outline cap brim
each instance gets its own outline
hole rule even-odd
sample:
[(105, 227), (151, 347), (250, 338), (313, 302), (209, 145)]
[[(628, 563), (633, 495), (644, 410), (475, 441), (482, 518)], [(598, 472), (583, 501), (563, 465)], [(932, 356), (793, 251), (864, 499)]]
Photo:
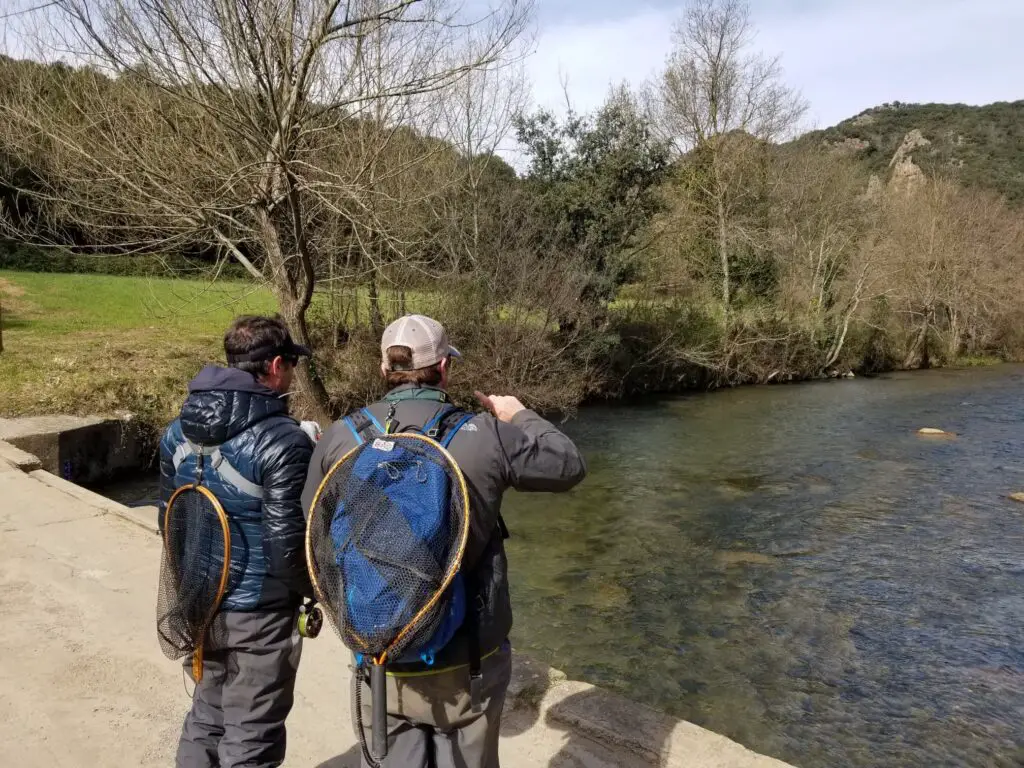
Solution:
[(449, 356), (458, 358), (462, 358), (462, 354), (453, 346), (449, 345)]
[(311, 357), (312, 353), (309, 347), (302, 345), (296, 344), (292, 344), (292, 352), (295, 356), (304, 357)]

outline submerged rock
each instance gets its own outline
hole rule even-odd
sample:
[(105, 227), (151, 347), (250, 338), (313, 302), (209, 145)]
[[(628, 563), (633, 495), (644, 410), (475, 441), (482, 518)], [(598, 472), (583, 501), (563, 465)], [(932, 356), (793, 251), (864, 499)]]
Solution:
[(761, 553), (747, 551), (727, 550), (715, 552), (714, 559), (719, 565), (728, 567), (728, 566), (752, 564), (772, 564), (774, 560), (773, 556)]

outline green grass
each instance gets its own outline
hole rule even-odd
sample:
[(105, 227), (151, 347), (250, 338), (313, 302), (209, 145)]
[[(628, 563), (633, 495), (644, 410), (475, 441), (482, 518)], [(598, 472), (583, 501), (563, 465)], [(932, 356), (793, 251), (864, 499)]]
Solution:
[(993, 356), (979, 355), (973, 356), (966, 356), (958, 358), (953, 362), (953, 367), (985, 367), (999, 365), (1005, 362), (1002, 358)]
[(246, 312), (263, 313), (275, 311), (275, 302), (268, 290), (237, 282), (209, 282), (192, 280), (72, 274), (52, 274), (0, 271), (0, 277), (23, 291), (18, 304), (27, 304), (27, 311), (12, 318), (12, 325), (29, 329), (35, 334), (65, 334), (69, 332), (152, 329), (173, 330), (195, 334), (221, 334), (234, 316)]
[[(4, 296), (4, 351), (0, 356), (0, 417), (66, 413), (82, 415), (130, 413), (147, 427), (161, 427), (175, 416), (185, 396), (187, 383), (205, 363), (223, 361), (222, 333), (237, 314), (274, 312), (277, 304), (268, 290), (242, 282), (59, 273), (35, 273), (0, 270), (0, 291)], [(321, 290), (315, 297), (309, 320), (320, 334), (317, 364), (332, 396), (343, 402), (364, 396), (377, 382), (378, 343), (368, 328), (369, 298), (365, 290), (350, 288), (333, 296)], [(474, 381), (504, 380), (504, 374), (472, 351), (478, 320), (461, 307), (458, 291), (420, 290), (406, 292), (404, 310), (431, 314), (452, 322), (471, 359), (462, 370), (473, 371)], [(544, 327), (544, 312), (514, 307), (491, 309), (511, 340)], [(380, 307), (386, 322), (399, 315), (402, 306), (395, 289), (381, 291)], [(342, 347), (333, 346), (332, 319), (358, 331)], [(296, 410), (304, 406), (301, 397), (295, 397)], [(538, 391), (549, 386), (541, 380)]]
[(233, 317), (239, 314), (273, 312), (276, 304), (269, 292), (244, 283), (72, 274), (47, 274), (0, 271), (0, 288), (4, 295), (4, 351), (0, 359), (0, 416), (54, 413), (82, 414), (131, 412), (148, 424), (159, 424), (172, 418), (183, 397), (186, 383), (204, 363), (222, 359), (221, 336)]

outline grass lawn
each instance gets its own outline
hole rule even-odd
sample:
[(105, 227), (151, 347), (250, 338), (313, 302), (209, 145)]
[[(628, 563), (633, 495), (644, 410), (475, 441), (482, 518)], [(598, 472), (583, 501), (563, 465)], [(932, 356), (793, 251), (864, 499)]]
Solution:
[(0, 416), (53, 413), (94, 414), (127, 410), (154, 424), (171, 419), (184, 395), (186, 383), (204, 362), (222, 358), (221, 340), (224, 330), (236, 314), (275, 311), (275, 302), (269, 292), (244, 283), (91, 275), (23, 273), (0, 270), (0, 290), (3, 296), (4, 351), (0, 358)]
[[(46, 274), (0, 270), (0, 293), (2, 297), (4, 353), (0, 354), (0, 417), (65, 413), (84, 415), (130, 412), (144, 425), (161, 427), (177, 415), (189, 381), (206, 362), (223, 361), (222, 334), (235, 316), (245, 313), (274, 313), (277, 304), (268, 290), (241, 282), (76, 274)], [(318, 361), (331, 393), (342, 400), (366, 395), (376, 382), (377, 343), (366, 338), (345, 347), (343, 355), (324, 348)], [(381, 292), (380, 305), (386, 322), (404, 310), (446, 317), (446, 303), (460, 300), (456, 293), (420, 290), (407, 292), (404, 308), (394, 291)], [(544, 313), (505, 307), (495, 313), (504, 324), (535, 331), (545, 326)], [(363, 289), (347, 296), (348, 323), (365, 330), (369, 311), (369, 297)], [(311, 312), (322, 317), (334, 310), (329, 293), (317, 292)], [(484, 374), (504, 378), (479, 359)]]

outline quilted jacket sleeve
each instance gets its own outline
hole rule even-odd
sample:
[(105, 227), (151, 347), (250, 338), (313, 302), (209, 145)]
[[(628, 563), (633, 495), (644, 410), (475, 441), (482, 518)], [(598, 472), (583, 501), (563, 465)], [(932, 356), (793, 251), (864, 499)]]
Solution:
[(301, 505), (301, 497), (313, 448), (311, 441), (294, 422), (282, 420), (261, 435), (262, 446), (255, 453), (261, 457), (263, 497), (263, 547), (269, 573), (280, 579), (294, 592), (306, 597), (314, 596), (305, 561), (305, 521)]
[(160, 475), (159, 501), (157, 518), (159, 530), (162, 538), (164, 530), (164, 523), (166, 508), (174, 489), (175, 470), (172, 459), (176, 445), (174, 439), (175, 423), (172, 423), (165, 432), (160, 442), (159, 457)]

